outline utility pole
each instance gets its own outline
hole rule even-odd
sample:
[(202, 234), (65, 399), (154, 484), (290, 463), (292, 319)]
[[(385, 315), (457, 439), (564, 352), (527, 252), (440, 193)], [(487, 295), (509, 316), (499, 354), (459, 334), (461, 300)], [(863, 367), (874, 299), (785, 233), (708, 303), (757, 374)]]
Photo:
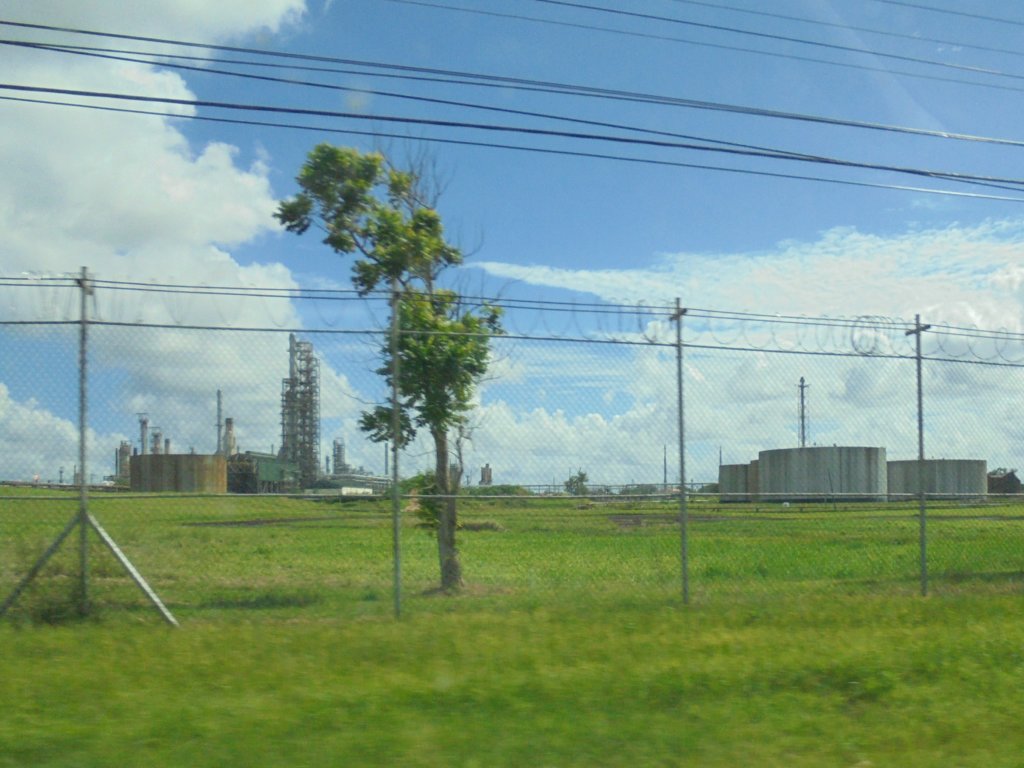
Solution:
[(930, 329), (931, 325), (922, 325), (919, 314), (915, 316), (914, 328), (905, 332), (907, 336), (914, 335), (916, 344), (915, 349), (917, 390), (918, 432), (918, 476), (919, 522), (920, 588), (922, 596), (926, 596), (928, 592), (927, 549), (927, 521), (925, 491), (925, 465), (922, 366), (922, 333)]
[(670, 319), (676, 326), (677, 400), (677, 432), (679, 448), (679, 467), (680, 489), (679, 495), (680, 541), (680, 551), (682, 578), (682, 596), (684, 605), (689, 603), (689, 572), (688, 527), (689, 518), (687, 494), (685, 480), (686, 475), (685, 452), (686, 442), (685, 438), (684, 397), (684, 366), (683, 319), (687, 312), (677, 297), (675, 304), (675, 310)]
[(805, 383), (805, 378), (801, 377), (799, 381), (799, 430), (800, 448), (806, 447), (806, 390), (810, 386)]

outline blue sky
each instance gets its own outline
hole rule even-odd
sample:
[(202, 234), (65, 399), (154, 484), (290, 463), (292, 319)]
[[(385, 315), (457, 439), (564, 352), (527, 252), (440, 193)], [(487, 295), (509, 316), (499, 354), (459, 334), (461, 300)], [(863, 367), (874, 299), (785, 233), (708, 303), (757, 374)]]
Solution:
[[(307, 152), (318, 140), (387, 151), (400, 163), (426, 148), (446, 184), (440, 207), (448, 232), (468, 252), (467, 265), (452, 279), (476, 292), (568, 300), (641, 302), (806, 315), (911, 317), (1020, 331), (1024, 207), (1018, 202), (752, 175), (749, 171), (824, 177), (840, 181), (1019, 197), (1018, 192), (880, 171), (570, 138), (385, 122), (384, 117), (474, 123), (706, 144), (727, 142), (862, 163), (1018, 179), (1022, 147), (577, 95), (435, 83), (357, 75), (274, 70), (270, 74), (354, 89), (345, 91), (255, 81), (169, 67), (170, 58), (137, 65), (6, 46), (0, 49), (4, 83), (358, 113), (368, 120), (269, 115), (150, 105), (165, 116), (135, 116), (0, 100), (0, 274), (62, 274), (88, 264), (100, 278), (279, 287), (346, 285), (349, 265), (313, 238), (280, 233), (271, 216), (277, 200), (294, 192), (293, 179)], [(588, 3), (354, 0), (226, 0), (211, 8), (184, 0), (157, 0), (138, 7), (11, 0), (0, 14), (3, 20), (254, 48), (399, 66), (559, 83), (885, 126), (1020, 142), (1019, 101), (1024, 84), (1024, 56), (1017, 52), (1024, 18), (1015, 6), (980, 0), (967, 9), (949, 0), (921, 2), (783, 0), (767, 5), (748, 0), (599, 2)], [(525, 456), (533, 433), (551, 432), (553, 414), (561, 413), (567, 435), (600, 428), (616, 446), (656, 398), (597, 376), (587, 353), (576, 366), (604, 396), (543, 404), (531, 382), (517, 396), (495, 384), (483, 404), (506, 408)], [(141, 371), (124, 373), (139, 399), (107, 414), (97, 448), (133, 435), (133, 411), (144, 401), (178, 403), (181, 440), (200, 442), (210, 418), (181, 404), (196, 399)], [(64, 429), (75, 415), (56, 385), (37, 392), (3, 368), (7, 425), (52, 419)], [(207, 307), (162, 306), (125, 299), (115, 307), (127, 319), (215, 321), (226, 313), (237, 324), (264, 325), (270, 310), (254, 301)], [(798, 365), (773, 374), (778, 418), (736, 417), (763, 426), (736, 453), (784, 444), (793, 434), (792, 398)], [(373, 382), (330, 359), (327, 372), (347, 397), (327, 419), (339, 429), (352, 430), (360, 401), (376, 398)], [(222, 55), (196, 49), (2, 27), (6, 40), (95, 45), (204, 56)], [(821, 426), (843, 423), (839, 406), (861, 379), (835, 367), (822, 370), (815, 390)], [(299, 122), (321, 130), (302, 131), (189, 120), (185, 114)], [(559, 475), (602, 460), (585, 438), (560, 459)], [(661, 466), (661, 437), (653, 436), (637, 464), (616, 468), (612, 482), (628, 481), (635, 465)], [(986, 439), (995, 461), (1010, 462), (1024, 446), (1007, 431)], [(231, 358), (212, 349), (192, 388), (212, 390), (223, 379), (215, 361)], [(550, 150), (624, 156), (650, 161), (721, 166), (732, 172), (554, 154)], [(315, 326), (319, 318), (302, 305), (270, 311), (276, 323)], [(262, 450), (275, 434), (272, 413), (249, 419), (249, 434)], [(0, 476), (65, 461), (67, 446), (61, 444)], [(858, 430), (831, 434), (827, 441), (881, 443), (867, 420)], [(432, 143), (428, 139), (509, 144), (548, 151), (544, 153)], [(485, 111), (385, 96), (381, 91), (489, 106)], [(379, 451), (346, 434), (355, 461), (378, 462)], [(711, 472), (716, 434), (709, 423), (701, 467)], [(404, 140), (345, 134), (346, 130), (398, 133)], [(705, 410), (714, 414), (722, 387), (709, 388)], [(615, 128), (554, 120), (554, 116), (612, 124)], [(272, 400), (278, 372), (261, 389)], [(493, 110), (544, 113), (544, 119)], [(27, 454), (8, 440), (5, 453)], [(206, 70), (230, 66), (205, 60)]]

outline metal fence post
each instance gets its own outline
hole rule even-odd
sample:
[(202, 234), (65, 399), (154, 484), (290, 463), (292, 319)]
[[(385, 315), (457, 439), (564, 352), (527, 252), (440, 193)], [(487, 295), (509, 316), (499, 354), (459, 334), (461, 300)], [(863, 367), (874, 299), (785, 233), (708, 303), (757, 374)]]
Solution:
[(391, 327), (390, 332), (391, 368), (391, 448), (392, 452), (391, 471), (392, 475), (391, 487), (393, 549), (393, 597), (395, 618), (401, 618), (401, 508), (399, 482), (399, 456), (401, 437), (400, 433), (401, 423), (399, 408), (400, 403), (399, 390), (400, 361), (399, 356), (399, 305), (400, 299), (397, 279), (393, 278), (391, 284)]
[(675, 311), (672, 317), (676, 324), (677, 392), (677, 403), (679, 467), (680, 547), (682, 589), (682, 596), (684, 605), (689, 603), (688, 523), (688, 502), (686, 489), (684, 394), (683, 344), (682, 339), (683, 318), (687, 310), (681, 307), (679, 298), (677, 298)]
[(93, 291), (88, 278), (88, 269), (82, 266), (80, 276), (77, 281), (80, 291), (79, 378), (79, 563), (78, 609), (80, 615), (85, 616), (89, 610), (88, 511), (87, 438), (87, 361), (88, 329), (87, 300)]
[(927, 519), (925, 485), (924, 420), (923, 409), (922, 356), (922, 334), (932, 326), (921, 325), (919, 313), (915, 318), (915, 328), (906, 332), (906, 335), (915, 335), (915, 342), (918, 430), (918, 479), (920, 588), (922, 597), (928, 595), (927, 532)]

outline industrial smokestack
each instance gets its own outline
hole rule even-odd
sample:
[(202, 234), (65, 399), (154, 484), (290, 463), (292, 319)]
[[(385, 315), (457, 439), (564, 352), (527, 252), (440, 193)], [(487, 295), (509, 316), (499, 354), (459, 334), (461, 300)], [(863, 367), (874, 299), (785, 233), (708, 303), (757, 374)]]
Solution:
[(148, 430), (149, 424), (148, 417), (144, 414), (139, 414), (140, 428), (140, 451), (142, 455), (146, 455), (148, 452)]
[(222, 393), (219, 388), (216, 393), (217, 400), (216, 445), (216, 449), (215, 453), (219, 454), (222, 453), (223, 448), (222, 443), (222, 429), (223, 425), (222, 412)]
[(171, 442), (169, 438), (164, 439), (164, 455), (170, 455), (171, 451)]
[(298, 352), (296, 335), (293, 333), (289, 335), (289, 378), (293, 380), (296, 378), (297, 374)]
[(233, 418), (230, 417), (225, 419), (224, 450), (224, 455), (227, 457), (237, 454), (237, 446), (234, 428)]
[(347, 465), (347, 461), (345, 453), (345, 443), (343, 439), (336, 438), (333, 442), (333, 462), (335, 474), (339, 474), (345, 471)]

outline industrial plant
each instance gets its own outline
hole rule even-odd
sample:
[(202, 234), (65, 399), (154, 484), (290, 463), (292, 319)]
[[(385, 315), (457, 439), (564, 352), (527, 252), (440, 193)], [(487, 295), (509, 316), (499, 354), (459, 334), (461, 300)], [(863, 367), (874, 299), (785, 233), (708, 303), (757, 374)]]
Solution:
[(326, 459), (322, 471), (320, 460), (320, 363), (310, 342), (300, 341), (290, 333), (288, 376), (282, 380), (280, 406), (281, 446), (278, 452), (239, 451), (234, 418), (223, 418), (223, 392), (217, 391), (216, 451), (212, 454), (172, 453), (171, 442), (159, 427), (151, 427), (148, 413), (139, 413), (139, 444), (137, 448), (129, 441), (122, 441), (115, 454), (115, 481), (137, 492), (220, 493), (276, 493), (297, 492), (319, 486), (354, 493), (381, 492), (388, 486), (387, 479), (348, 464), (345, 457), (345, 445), (342, 439), (334, 439), (332, 456)]
[(757, 459), (743, 464), (719, 464), (718, 487), (721, 500), (731, 502), (775, 501), (781, 502), (850, 501), (882, 501), (914, 498), (922, 491), (930, 498), (962, 499), (981, 498), (991, 493), (1019, 492), (1020, 485), (1012, 471), (998, 470), (989, 475), (986, 460), (976, 459), (887, 460), (886, 447), (856, 446), (807, 446), (807, 381), (801, 376), (798, 386), (799, 447), (759, 451)]
[[(722, 501), (744, 502), (767, 501), (809, 502), (838, 500), (855, 501), (878, 501), (908, 499), (918, 495), (920, 463), (916, 460), (887, 461), (885, 447), (845, 446), (806, 446), (760, 451), (757, 459), (745, 464), (726, 464), (719, 467), (719, 492)], [(975, 459), (930, 459), (923, 462), (924, 491), (929, 498), (982, 498), (990, 491), (986, 460)]]

